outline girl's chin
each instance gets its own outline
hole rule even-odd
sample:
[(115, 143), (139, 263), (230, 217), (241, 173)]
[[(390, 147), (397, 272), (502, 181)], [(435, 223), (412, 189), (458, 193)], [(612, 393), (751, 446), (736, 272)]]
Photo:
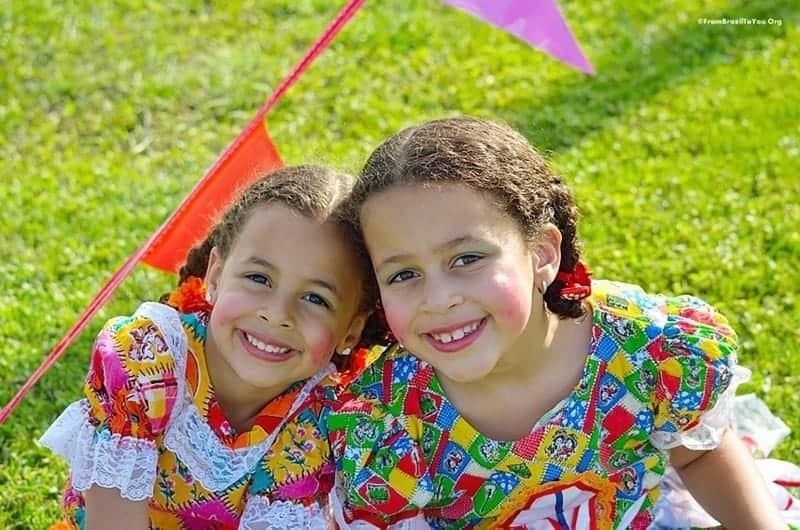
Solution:
[(462, 384), (476, 383), (487, 377), (493, 370), (495, 364), (487, 363), (465, 363), (458, 360), (454, 360), (450, 362), (434, 362), (430, 363), (435, 369), (439, 378), (443, 377), (455, 383)]

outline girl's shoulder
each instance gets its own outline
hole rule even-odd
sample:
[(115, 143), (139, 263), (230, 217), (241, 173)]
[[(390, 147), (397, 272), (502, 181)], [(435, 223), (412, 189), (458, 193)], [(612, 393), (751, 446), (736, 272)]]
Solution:
[(350, 445), (354, 438), (362, 438), (365, 434), (370, 442), (362, 447), (366, 450), (368, 445), (381, 446), (385, 438), (409, 430), (416, 432), (419, 421), (416, 412), (420, 404), (421, 391), (425, 385), (427, 372), (433, 372), (429, 365), (418, 359), (397, 343), (384, 349), (381, 354), (354, 379), (338, 390), (336, 397), (326, 409), (325, 422), (334, 450)]
[(95, 340), (95, 353), (105, 358), (111, 356), (117, 357), (125, 366), (130, 376), (144, 375), (166, 364), (173, 365), (177, 357), (184, 357), (187, 347), (187, 338), (181, 315), (173, 307), (153, 302), (144, 302), (132, 315), (112, 317), (104, 326)]
[[(654, 441), (659, 447), (668, 448), (679, 444), (700, 446), (680, 435), (701, 425), (704, 416), (713, 409), (724, 421), (724, 412), (739, 383), (747, 379), (749, 372), (736, 364), (737, 336), (725, 316), (703, 300), (689, 295), (672, 296), (647, 293), (638, 286), (616, 282), (599, 281), (593, 283), (592, 305), (595, 324), (594, 341), (594, 355), (607, 365), (601, 382), (609, 389), (624, 386), (647, 407), (641, 420), (654, 434)], [(704, 442), (717, 438), (722, 430), (708, 426), (694, 432), (706, 430), (710, 433)], [(606, 397), (613, 402), (613, 393), (609, 390)]]
[(185, 366), (186, 338), (179, 315), (172, 307), (147, 301), (131, 315), (112, 318), (104, 326), (94, 342), (89, 369), (84, 387), (84, 399), (71, 404), (51, 426), (40, 442), (65, 458), (71, 467), (72, 483), (76, 490), (83, 491), (95, 484), (119, 489), (127, 499), (142, 500), (152, 495), (160, 441), (173, 417), (182, 392)]
[(400, 520), (410, 513), (415, 513), (428, 503), (432, 495), (433, 487), (429, 480), (420, 438), (424, 426), (417, 411), (420, 403), (420, 391), (430, 367), (396, 343), (389, 347), (357, 377), (343, 388), (326, 418), (326, 425), (332, 453), (343, 484), (347, 485), (347, 490), (337, 491), (334, 509), (338, 522), (360, 520), (371, 521), (379, 527), (386, 527), (386, 522)]
[(160, 303), (144, 302), (132, 315), (115, 317), (109, 320), (98, 335), (93, 346), (91, 364), (85, 387), (85, 394), (95, 410), (108, 410), (108, 401), (116, 403), (115, 410), (136, 408), (129, 413), (141, 422), (147, 419), (155, 432), (163, 431), (176, 400), (178, 391), (182, 387), (186, 368), (187, 338), (179, 313), (172, 307)]
[(665, 296), (646, 292), (638, 285), (615, 281), (605, 280), (592, 280), (592, 292), (590, 300), (594, 311), (632, 320), (636, 319), (643, 322), (648, 320), (657, 325), (663, 318), (666, 312), (666, 302), (672, 298)]
[(674, 296), (648, 293), (638, 286), (619, 282), (605, 281), (592, 281), (593, 292), (591, 300), (594, 320), (601, 332), (611, 338), (627, 352), (645, 349), (650, 357), (658, 363), (681, 354), (706, 358), (711, 361), (723, 359), (732, 356), (736, 348), (737, 338), (726, 317), (700, 298), (689, 295)]

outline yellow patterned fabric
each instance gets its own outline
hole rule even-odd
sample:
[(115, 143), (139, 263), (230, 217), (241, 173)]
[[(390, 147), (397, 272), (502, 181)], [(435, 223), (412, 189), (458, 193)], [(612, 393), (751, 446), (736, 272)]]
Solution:
[[(67, 425), (61, 418), (55, 444), (43, 438), (43, 444), (67, 447), (80, 441), (81, 459), (62, 449), (71, 466), (71, 477), (63, 497), (65, 519), (61, 527), (84, 529), (85, 514), (82, 492), (88, 484), (78, 477), (93, 476), (88, 485), (114, 483), (126, 499), (148, 498), (151, 529), (237, 529), (249, 502), (256, 498), (276, 503), (323, 508), (333, 481), (333, 468), (325, 429), (319, 418), (323, 402), (330, 400), (330, 382), (314, 385), (298, 382), (265, 406), (259, 413), (251, 430), (237, 434), (225, 417), (215, 397), (205, 360), (205, 344), (208, 312), (176, 314), (176, 330), (171, 330), (146, 313), (112, 319), (100, 333), (93, 348), (91, 365), (85, 388), (86, 398), (71, 408), (82, 413)], [(138, 468), (136, 492), (127, 488), (131, 481), (112, 475), (127, 472), (123, 465), (97, 469), (101, 449), (121, 463), (131, 455), (134, 462), (154, 461), (150, 470)], [(152, 303), (161, 312), (174, 310)], [(176, 344), (184, 345), (185, 351), (175, 351)], [(147, 481), (140, 497), (142, 480)]]

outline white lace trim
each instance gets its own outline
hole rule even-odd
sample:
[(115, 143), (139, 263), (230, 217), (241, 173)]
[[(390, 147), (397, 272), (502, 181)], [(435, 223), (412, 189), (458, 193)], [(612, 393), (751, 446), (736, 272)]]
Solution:
[(732, 378), (727, 389), (719, 397), (714, 407), (702, 414), (699, 424), (690, 430), (681, 432), (667, 432), (657, 431), (652, 433), (650, 438), (654, 446), (663, 451), (679, 446), (683, 446), (691, 450), (711, 450), (718, 446), (722, 436), (726, 429), (731, 426), (733, 404), (737, 388), (742, 383), (750, 380), (751, 370), (737, 364), (735, 355), (731, 353), (731, 364)]
[(308, 380), (294, 401), (287, 415), (270, 435), (258, 444), (233, 450), (222, 443), (186, 395), (187, 401), (178, 413), (174, 412), (164, 437), (164, 446), (174, 453), (188, 468), (192, 474), (207, 490), (214, 491), (224, 490), (254, 469), (256, 465), (276, 439), (277, 435), (287, 421), (303, 403), (317, 384), (334, 369), (332, 364)]
[[(157, 467), (158, 452), (154, 441), (115, 434), (99, 433), (89, 419), (90, 403), (85, 399), (71, 403), (41, 437), (40, 443), (65, 459), (70, 467), (72, 487), (78, 491), (86, 491), (94, 485), (119, 489), (121, 497), (135, 501), (143, 500), (152, 497)], [(174, 359), (179, 392), (183, 393), (187, 342), (178, 314), (172, 307), (147, 301), (138, 308), (133, 317), (147, 317), (158, 326), (164, 335)]]
[(239, 530), (292, 530), (296, 529), (309, 530), (326, 530), (331, 527), (322, 506), (314, 505), (306, 507), (301, 504), (285, 501), (270, 502), (267, 498), (255, 496), (249, 498), (247, 502), (239, 524)]
[(156, 473), (158, 454), (155, 444), (151, 441), (122, 436), (115, 434), (107, 437), (97, 434), (96, 429), (88, 420), (89, 404), (87, 400), (81, 400), (70, 405), (48, 429), (40, 439), (40, 443), (65, 459), (70, 466), (72, 487), (79, 491), (86, 491), (94, 485), (119, 489), (121, 497), (134, 501), (144, 500), (152, 496)]
[(173, 308), (163, 304), (151, 302), (144, 302), (136, 312), (134, 316), (143, 316), (148, 318), (156, 324), (162, 332), (166, 339), (173, 358), (176, 383), (176, 396), (174, 405), (169, 417), (166, 429), (186, 403), (192, 403), (186, 388), (186, 370), (188, 350), (188, 341), (178, 312)]
[[(175, 453), (204, 488), (210, 491), (223, 490), (253, 470), (286, 422), (305, 401), (315, 386), (336, 368), (331, 364), (307, 381), (293, 403), (288, 414), (272, 434), (259, 444), (246, 448), (230, 449), (220, 441), (194, 405), (186, 388), (185, 375), (188, 344), (178, 313), (171, 307), (161, 304), (148, 302), (141, 305), (134, 315), (149, 318), (158, 326), (167, 341), (174, 360), (177, 385), (176, 400), (165, 430), (164, 445)], [(85, 491), (95, 484), (119, 489), (122, 497), (131, 500), (142, 500), (152, 496), (157, 468), (158, 451), (154, 442), (120, 435), (102, 436), (89, 421), (89, 402), (84, 399), (71, 404), (43, 435), (40, 442), (64, 458), (70, 466), (73, 487), (79, 491)]]

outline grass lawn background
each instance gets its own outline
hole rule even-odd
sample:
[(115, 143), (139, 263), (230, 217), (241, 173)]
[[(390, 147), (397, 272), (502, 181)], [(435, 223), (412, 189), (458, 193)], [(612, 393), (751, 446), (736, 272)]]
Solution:
[[(317, 162), (356, 172), (373, 147), (399, 128), (433, 118), (461, 113), (502, 119), (523, 131), (573, 186), (583, 213), (581, 229), (586, 257), (596, 276), (638, 283), (651, 291), (698, 294), (728, 314), (741, 339), (740, 361), (754, 369), (753, 381), (742, 390), (755, 392), (795, 430), (775, 455), (800, 461), (800, 332), (797, 323), (800, 311), (800, 4), (793, 2), (675, 0), (664, 8), (637, 1), (561, 1), (562, 9), (599, 75), (592, 77), (576, 72), (499, 30), (434, 0), (371, 0), (268, 118), (269, 130), (286, 163)], [(0, 3), (0, 386), (0, 402), (5, 403), (60, 338), (112, 271), (160, 225), (339, 9), (340, 1), (300, 0), (213, 2), (36, 2)], [(63, 462), (34, 444), (45, 428), (80, 392), (93, 336), (109, 316), (130, 313), (141, 300), (154, 299), (172, 285), (172, 278), (141, 266), (134, 272), (88, 329), (0, 429), (0, 529), (44, 528), (58, 516), (58, 498), (66, 472)], [(715, 26), (696, 24), (698, 18), (780, 18), (783, 25)]]

